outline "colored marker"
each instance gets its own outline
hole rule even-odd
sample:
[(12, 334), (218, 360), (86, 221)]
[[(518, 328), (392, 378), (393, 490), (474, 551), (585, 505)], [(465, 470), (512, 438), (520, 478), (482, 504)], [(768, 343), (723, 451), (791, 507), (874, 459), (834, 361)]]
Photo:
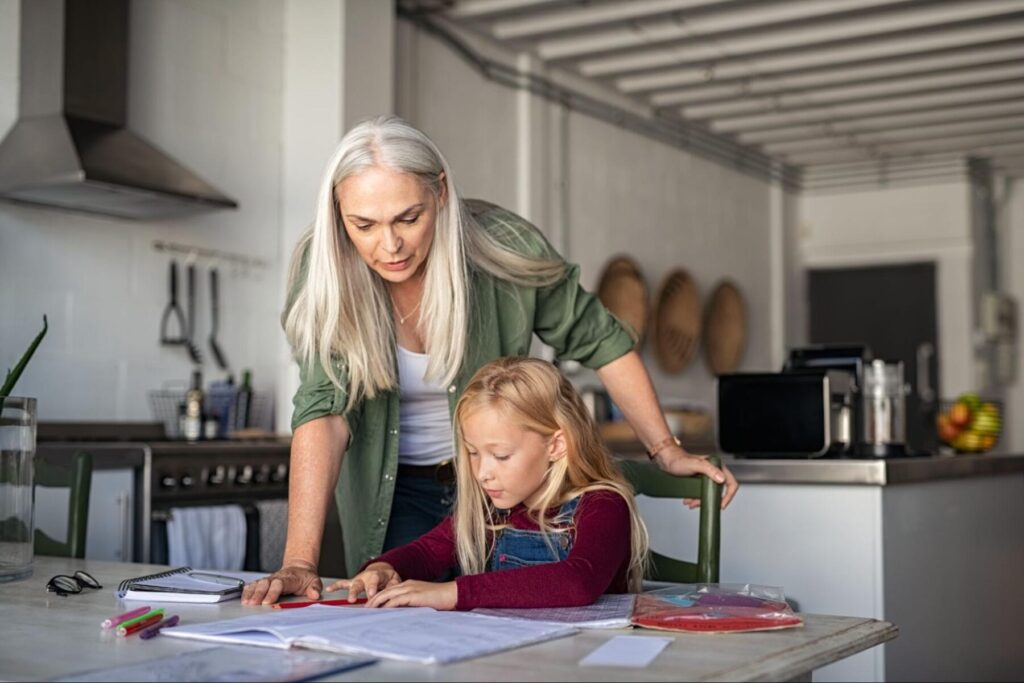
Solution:
[(109, 629), (119, 625), (133, 618), (147, 614), (151, 610), (151, 606), (143, 606), (113, 617), (108, 618), (101, 623), (101, 628), (105, 629)]
[(117, 636), (122, 637), (129, 636), (148, 627), (156, 624), (160, 622), (162, 618), (162, 609), (159, 613), (153, 613), (149, 616), (146, 616), (128, 626), (122, 625), (117, 628)]
[(280, 603), (272, 605), (273, 609), (285, 609), (306, 607), (312, 605), (353, 606), (363, 605), (367, 602), (367, 598), (359, 598), (354, 602), (350, 602), (346, 599), (338, 599), (315, 601), (307, 601)]
[(158, 609), (149, 611), (142, 615), (137, 616), (119, 624), (118, 628), (127, 628), (143, 620), (158, 614), (162, 619), (164, 611), (163, 607)]
[(149, 639), (158, 635), (163, 628), (169, 628), (178, 624), (179, 620), (179, 615), (174, 615), (154, 625), (144, 628), (139, 635), (141, 639)]

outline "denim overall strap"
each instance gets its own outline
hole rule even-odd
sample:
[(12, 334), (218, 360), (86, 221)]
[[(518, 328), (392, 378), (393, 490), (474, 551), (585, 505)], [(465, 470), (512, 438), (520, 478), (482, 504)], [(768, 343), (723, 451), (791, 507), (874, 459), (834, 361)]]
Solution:
[(562, 505), (556, 515), (550, 521), (550, 525), (560, 530), (547, 534), (538, 530), (524, 530), (507, 527), (498, 533), (492, 554), (489, 571), (493, 571), (538, 565), (566, 560), (573, 545), (573, 521), (580, 497), (576, 497)]

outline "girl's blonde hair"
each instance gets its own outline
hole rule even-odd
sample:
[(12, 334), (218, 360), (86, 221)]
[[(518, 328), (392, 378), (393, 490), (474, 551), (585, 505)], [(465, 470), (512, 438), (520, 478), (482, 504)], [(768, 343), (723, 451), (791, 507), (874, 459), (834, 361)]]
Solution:
[[(314, 224), (297, 243), (289, 270), (289, 303), (283, 315), (284, 330), (297, 360), (306, 367), (317, 361), (334, 384), (348, 391), (348, 411), (361, 400), (396, 388), (395, 335), (387, 284), (366, 265), (346, 234), (335, 195), (336, 186), (347, 178), (379, 165), (416, 176), (431, 193), (438, 208), (433, 242), (425, 266), (425, 282), (418, 327), (429, 355), (426, 380), (445, 386), (454, 381), (466, 352), (470, 318), (470, 272), (474, 267), (511, 283), (538, 287), (556, 283), (566, 271), (563, 259), (526, 256), (479, 227), (463, 203), (450, 168), (440, 151), (426, 135), (398, 117), (382, 116), (357, 124), (343, 138), (328, 163), (319, 189)], [(347, 370), (349, 387), (342, 387), (334, 363), (339, 362)], [(446, 201), (441, 204), (443, 182)]]
[(522, 428), (548, 438), (562, 429), (567, 447), (565, 456), (551, 463), (541, 496), (531, 511), (543, 532), (550, 534), (554, 529), (547, 523), (546, 512), (589, 491), (607, 490), (618, 494), (626, 501), (630, 514), (631, 546), (628, 575), (630, 591), (639, 592), (647, 564), (648, 533), (636, 507), (633, 490), (613, 462), (611, 455), (600, 438), (595, 423), (571, 383), (547, 361), (530, 358), (501, 358), (484, 365), (472, 378), (455, 409), (455, 434), (457, 453), (457, 498), (454, 515), (458, 559), (463, 573), (476, 574), (486, 571), (495, 533), (503, 527), (496, 517), (494, 507), (473, 474), (462, 430), (463, 419), (480, 408), (498, 409)]

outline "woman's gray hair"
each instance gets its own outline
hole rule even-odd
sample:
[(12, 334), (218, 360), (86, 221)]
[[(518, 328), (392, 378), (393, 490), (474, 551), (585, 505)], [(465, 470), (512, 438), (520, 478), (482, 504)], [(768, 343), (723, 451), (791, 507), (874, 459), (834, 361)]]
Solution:
[[(387, 285), (362, 259), (344, 229), (335, 195), (338, 184), (377, 165), (416, 175), (433, 196), (438, 208), (430, 255), (424, 264), (425, 278), (418, 328), (429, 356), (426, 381), (446, 386), (455, 380), (466, 350), (470, 316), (470, 269), (474, 266), (513, 283), (541, 286), (554, 282), (563, 274), (564, 264), (560, 259), (529, 257), (509, 248), (479, 228), (464, 205), (445, 157), (426, 135), (397, 116), (381, 116), (360, 122), (344, 136), (328, 163), (319, 189), (314, 224), (297, 243), (289, 271), (290, 302), (284, 317), (284, 330), (298, 362), (307, 368), (317, 361), (334, 384), (340, 386), (339, 365), (348, 373), (348, 411), (359, 401), (397, 387), (394, 328)], [(442, 181), (447, 201), (440, 203)]]

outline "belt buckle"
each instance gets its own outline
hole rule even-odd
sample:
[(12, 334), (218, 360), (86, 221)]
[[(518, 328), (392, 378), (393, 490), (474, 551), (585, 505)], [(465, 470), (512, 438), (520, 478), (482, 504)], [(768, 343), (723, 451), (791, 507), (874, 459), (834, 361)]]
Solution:
[(452, 464), (452, 459), (447, 459), (434, 465), (433, 478), (437, 483), (448, 484), (454, 481), (454, 476), (450, 479), (442, 476), (442, 468), (443, 468)]

